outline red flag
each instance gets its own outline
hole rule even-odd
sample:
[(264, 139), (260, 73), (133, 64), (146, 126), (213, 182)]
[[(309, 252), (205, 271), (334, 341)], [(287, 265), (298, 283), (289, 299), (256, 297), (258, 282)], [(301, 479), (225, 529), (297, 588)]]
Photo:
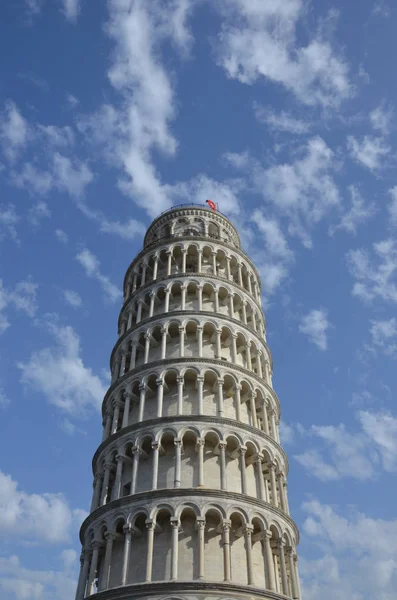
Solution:
[(213, 200), (207, 199), (206, 202), (210, 208), (214, 211), (218, 210), (217, 209), (215, 202), (211, 201)]

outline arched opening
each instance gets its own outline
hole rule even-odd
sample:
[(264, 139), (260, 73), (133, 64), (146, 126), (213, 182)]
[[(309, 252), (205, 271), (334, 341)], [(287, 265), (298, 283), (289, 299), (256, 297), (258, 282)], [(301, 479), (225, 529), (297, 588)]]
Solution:
[(180, 517), (180, 527), (178, 539), (178, 579), (187, 580), (194, 580), (196, 577), (196, 566), (198, 562), (196, 522), (196, 516), (194, 512), (191, 508), (184, 508)]
[(222, 542), (222, 518), (220, 512), (215, 509), (208, 509), (205, 515), (205, 545), (204, 576), (206, 580), (213, 581), (223, 581), (224, 577), (224, 566)]
[(215, 310), (214, 294), (214, 290), (212, 286), (210, 284), (206, 283), (205, 283), (203, 287), (202, 294), (202, 310), (205, 311), (210, 312), (214, 312)]
[(236, 409), (236, 401), (235, 384), (235, 380), (229, 375), (224, 375), (223, 394), (223, 410), (225, 418), (235, 419), (237, 418)]
[(226, 471), (227, 491), (241, 493), (241, 481), (240, 458), (239, 453), (240, 441), (234, 436), (229, 436), (226, 440), (227, 443), (226, 448)]
[(182, 444), (182, 451), (181, 482), (181, 488), (194, 488), (198, 486), (198, 457), (196, 448), (197, 440), (197, 436), (193, 431), (188, 431), (183, 435)]
[(257, 449), (251, 442), (247, 442), (246, 447), (247, 448), (245, 456), (246, 469), (246, 473), (247, 495), (254, 497), (259, 497), (258, 490), (258, 485), (257, 481), (255, 460), (257, 453)]
[(114, 530), (116, 534), (112, 550), (112, 559), (109, 577), (109, 588), (120, 586), (121, 585), (122, 575), (122, 569), (124, 549), (124, 540), (125, 534), (123, 529), (125, 524), (124, 517), (119, 517), (114, 524)]
[(203, 413), (208, 416), (216, 416), (218, 411), (217, 410), (217, 395), (218, 391), (217, 386), (217, 376), (212, 371), (208, 371), (204, 373), (203, 392)]
[(199, 410), (199, 403), (197, 381), (197, 372), (189, 368), (184, 375), (183, 400), (183, 408), (182, 412), (187, 415), (198, 414)]
[(247, 578), (247, 564), (245, 544), (244, 528), (245, 524), (242, 515), (238, 513), (233, 513), (230, 518), (231, 522), (230, 540), (231, 548), (231, 580), (235, 583), (246, 585), (248, 583)]
[(197, 327), (197, 323), (194, 321), (188, 321), (185, 326), (185, 338), (184, 357), (198, 357), (198, 350)]
[(186, 272), (189, 273), (197, 273), (198, 271), (198, 250), (197, 246), (191, 244), (188, 248), (186, 258)]
[(145, 581), (147, 552), (147, 543), (146, 514), (140, 513), (135, 516), (132, 523), (133, 533), (133, 537), (131, 545), (131, 549), (129, 575), (127, 579), (127, 584), (139, 583)]
[(172, 541), (172, 530), (170, 520), (170, 512), (166, 509), (162, 509), (157, 514), (154, 538), (152, 581), (168, 581), (171, 577), (171, 563)]
[(151, 436), (145, 436), (139, 445), (139, 462), (137, 476), (136, 493), (151, 490), (153, 481), (153, 453), (152, 444), (153, 440)]
[(205, 435), (204, 456), (204, 487), (206, 488), (221, 489), (220, 474), (220, 462), (218, 446), (219, 442), (219, 436), (214, 432), (210, 432)]
[(169, 488), (174, 488), (175, 464), (175, 453), (174, 434), (170, 432), (167, 432), (162, 435), (160, 442), (159, 453), (158, 480), (158, 489)]
[(177, 414), (178, 396), (177, 373), (174, 371), (167, 371), (167, 372), (164, 378), (164, 386), (163, 409), (163, 416), (172, 416)]
[(254, 585), (259, 588), (266, 589), (266, 580), (265, 576), (266, 568), (264, 545), (264, 541), (265, 527), (261, 519), (257, 518), (253, 518), (252, 522), (253, 530), (251, 538), (252, 546), (252, 565), (253, 569)]

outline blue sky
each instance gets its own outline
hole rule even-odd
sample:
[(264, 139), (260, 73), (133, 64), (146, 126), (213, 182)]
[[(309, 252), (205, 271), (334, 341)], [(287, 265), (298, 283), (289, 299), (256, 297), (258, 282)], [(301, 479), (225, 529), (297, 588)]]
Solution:
[(301, 529), (300, 568), (305, 600), (393, 600), (397, 586), (397, 518), (396, 514), (397, 426), (395, 361), (397, 356), (397, 211), (395, 69), (397, 10), (391, 1), (321, 2), (298, 0), (167, 0), (148, 2), (136, 0), (20, 0), (4, 3), (0, 25), (0, 420), (0, 591), (3, 600), (69, 600), (74, 594), (79, 555), (78, 528), (91, 502), (91, 458), (101, 438), (100, 404), (109, 382), (109, 356), (116, 339), (122, 280), (127, 266), (141, 247), (144, 230), (159, 212), (184, 201), (203, 203), (209, 197), (238, 225), (244, 245), (261, 273), (269, 342), (274, 358), (274, 385), (282, 404), (282, 438), (290, 459), (289, 490), (291, 511)]

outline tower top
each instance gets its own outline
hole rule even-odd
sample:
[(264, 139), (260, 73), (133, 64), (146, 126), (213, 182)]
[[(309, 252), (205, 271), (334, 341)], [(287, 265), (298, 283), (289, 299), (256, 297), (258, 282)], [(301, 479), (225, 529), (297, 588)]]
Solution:
[(240, 238), (236, 229), (230, 220), (223, 214), (217, 210), (215, 211), (206, 205), (194, 204), (183, 204), (169, 208), (154, 219), (147, 231), (144, 240), (144, 248), (162, 239), (191, 236), (203, 236), (208, 237), (229, 243), (240, 249), (241, 247)]

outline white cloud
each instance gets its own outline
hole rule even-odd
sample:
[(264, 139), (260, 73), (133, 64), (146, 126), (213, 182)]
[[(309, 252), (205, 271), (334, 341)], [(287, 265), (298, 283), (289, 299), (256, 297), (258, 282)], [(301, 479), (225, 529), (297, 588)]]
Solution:
[(395, 186), (389, 190), (389, 193), (391, 197), (391, 200), (388, 207), (389, 214), (393, 225), (397, 225), (397, 186)]
[(50, 217), (51, 213), (49, 209), (47, 204), (43, 201), (38, 201), (29, 209), (28, 214), (28, 219), (32, 225), (37, 226), (39, 225), (41, 220)]
[(281, 229), (280, 224), (274, 219), (266, 218), (264, 214), (260, 209), (254, 211), (250, 217), (251, 222), (255, 224), (261, 236), (260, 251), (254, 251), (253, 256), (256, 266), (261, 277), (264, 294), (270, 295), (279, 287), (288, 274), (288, 266), (294, 261), (294, 256)]
[(351, 206), (342, 216), (338, 224), (330, 227), (329, 230), (329, 234), (332, 235), (339, 229), (355, 234), (357, 233), (357, 227), (367, 221), (375, 214), (376, 210), (374, 203), (366, 203), (356, 186), (352, 185), (349, 188), (349, 192), (351, 196)]
[(339, 191), (331, 175), (331, 171), (335, 168), (335, 157), (332, 151), (321, 138), (316, 137), (309, 140), (306, 146), (301, 149), (303, 156), (296, 159), (293, 163), (276, 165), (256, 174), (256, 179), (257, 190), (263, 189), (266, 199), (274, 205), (280, 213), (290, 219), (289, 233), (301, 236), (306, 246), (311, 247), (311, 241), (305, 228), (320, 221), (331, 208), (340, 202)]
[(0, 144), (7, 159), (12, 162), (16, 160), (16, 159), (27, 143), (29, 134), (29, 127), (27, 122), (22, 115), (14, 102), (8, 101), (3, 112), (0, 116)]
[(74, 108), (79, 105), (79, 100), (72, 94), (68, 94), (66, 98), (70, 108)]
[[(6, 408), (10, 405), (11, 401), (10, 400), (6, 395), (3, 389), (0, 386), (0, 409), (2, 409)], [(0, 334), (1, 332), (1, 322), (0, 324)]]
[(60, 243), (67, 244), (68, 242), (68, 235), (61, 229), (56, 229), (55, 232), (54, 231), (56, 237)]
[(37, 293), (38, 285), (33, 282), (31, 278), (28, 278), (17, 283), (13, 289), (7, 289), (5, 288), (2, 280), (0, 278), (0, 334), (4, 332), (10, 325), (8, 318), (4, 312), (6, 309), (13, 308), (24, 313), (30, 317), (34, 317), (38, 308), (37, 303)]
[(347, 260), (349, 269), (352, 275), (356, 280), (353, 286), (352, 293), (365, 301), (369, 301), (379, 298), (391, 302), (397, 302), (397, 285), (396, 281), (397, 263), (397, 245), (394, 239), (387, 239), (373, 244), (374, 255), (372, 257), (369, 252), (363, 249), (351, 250), (347, 253)]
[(382, 137), (377, 137), (366, 135), (360, 140), (359, 140), (353, 136), (348, 136), (347, 141), (347, 146), (352, 158), (358, 163), (372, 171), (380, 169), (384, 164), (384, 159), (390, 153), (390, 148)]
[(296, 29), (305, 13), (305, 3), (301, 0), (286, 0), (282, 2), (247, 2), (243, 0), (223, 0), (217, 4), (223, 17), (222, 29), (218, 39), (218, 64), (224, 68), (230, 78), (235, 78), (246, 84), (252, 84), (263, 77), (290, 90), (303, 104), (336, 107), (353, 92), (348, 76), (348, 65), (335, 51), (319, 29), (305, 47), (298, 47)]
[(4, 239), (5, 237), (9, 237), (14, 240), (18, 242), (18, 237), (17, 233), (16, 226), (19, 221), (19, 218), (16, 212), (15, 206), (11, 204), (0, 206), (0, 240)]
[(80, 201), (76, 204), (86, 217), (99, 224), (99, 230), (104, 233), (114, 234), (126, 240), (136, 239), (140, 237), (143, 238), (146, 228), (144, 224), (136, 220), (131, 218), (120, 221), (110, 221), (101, 211), (89, 209), (86, 204)]
[[(106, 390), (105, 386), (100, 378), (92, 372), (91, 368), (86, 367), (81, 357), (80, 339), (71, 326), (62, 326), (56, 322), (49, 322), (45, 325), (55, 341), (55, 345), (33, 352), (29, 359), (17, 364), (21, 372), (21, 380), (24, 385), (32, 388), (44, 394), (49, 402), (67, 413), (75, 417), (85, 413), (87, 409), (94, 407), (99, 410)], [(52, 377), (47, 377), (50, 372)]]
[(112, 302), (119, 301), (122, 297), (121, 290), (110, 281), (109, 278), (103, 275), (100, 270), (100, 263), (96, 256), (89, 250), (86, 248), (76, 255), (76, 259), (82, 266), (88, 276), (98, 281), (103, 289), (106, 299)]
[(390, 414), (385, 412), (371, 413), (367, 411), (360, 411), (359, 418), (363, 430), (377, 450), (381, 458), (384, 469), (389, 472), (395, 472), (397, 469), (397, 418)]
[(328, 320), (327, 310), (321, 309), (313, 309), (306, 315), (302, 317), (299, 327), (300, 332), (308, 336), (309, 340), (316, 345), (320, 350), (327, 350), (327, 331), (331, 326)]
[(70, 554), (70, 559), (67, 563), (67, 552), (74, 553), (74, 550), (66, 550), (61, 553), (60, 559), (61, 567), (59, 570), (46, 571), (30, 569), (23, 567), (18, 557), (14, 555), (7, 558), (6, 557), (0, 558), (0, 589), (13, 595), (6, 598), (20, 600), (52, 600), (55, 598), (58, 600), (69, 600), (74, 596), (77, 584), (76, 577), (76, 565), (71, 562), (72, 554)]
[(58, 126), (37, 124), (36, 129), (36, 137), (42, 137), (46, 144), (48, 144), (54, 148), (68, 148), (73, 146), (75, 140), (75, 136), (72, 129), (68, 126)]
[(65, 16), (69, 21), (74, 22), (76, 21), (81, 9), (82, 0), (61, 0), (62, 4), (62, 10)]
[(289, 113), (285, 111), (281, 111), (280, 113), (276, 113), (272, 108), (259, 105), (255, 103), (254, 107), (256, 118), (261, 122), (267, 125), (271, 129), (297, 135), (308, 134), (311, 128), (311, 124), (301, 119), (297, 119)]
[(397, 322), (396, 318), (390, 318), (392, 319), (381, 321), (371, 321), (371, 325), (370, 332), (372, 336), (372, 343), (377, 349), (381, 349), (386, 355), (394, 356), (397, 352)]
[(397, 472), (397, 418), (386, 412), (370, 412), (366, 410), (356, 412), (356, 418), (359, 425), (359, 430), (350, 433), (344, 424), (324, 426), (312, 425), (309, 430), (295, 430), (301, 435), (301, 439), (314, 439), (317, 447), (309, 448), (293, 457), (312, 475), (323, 481), (330, 481), (351, 478), (363, 481), (373, 480), (378, 474), (381, 466), (387, 472)]
[(43, 195), (47, 194), (52, 188), (54, 181), (52, 174), (50, 172), (37, 169), (31, 162), (25, 162), (18, 170), (14, 170), (10, 172), (11, 183), (20, 189), (26, 189), (32, 195), (38, 194)]
[[(159, 3), (147, 3), (125, 0), (109, 0), (109, 17), (106, 30), (114, 45), (113, 60), (108, 73), (111, 84), (121, 97), (123, 109), (104, 104), (97, 113), (80, 120), (79, 129), (104, 152), (107, 159), (113, 164), (121, 167), (124, 173), (119, 182), (119, 189), (125, 194), (132, 197), (134, 202), (146, 210), (149, 215), (154, 217), (170, 206), (171, 202), (168, 194), (173, 192), (171, 188), (162, 185), (160, 177), (152, 161), (152, 150), (171, 156), (176, 152), (177, 142), (170, 129), (170, 125), (176, 114), (176, 103), (174, 91), (167, 70), (159, 59), (159, 50), (162, 44), (171, 41), (184, 55), (190, 46), (192, 39), (186, 23), (194, 4), (188, 0), (179, 1), (171, 0)], [(178, 195), (178, 187), (174, 193)]]
[(93, 173), (85, 163), (75, 161), (75, 163), (69, 158), (57, 153), (55, 153), (53, 157), (53, 174), (55, 178), (56, 186), (59, 190), (69, 193), (72, 196), (82, 196), (86, 187), (91, 183), (94, 177)]
[(64, 290), (63, 293), (63, 297), (65, 302), (71, 306), (75, 308), (77, 308), (81, 307), (83, 303), (82, 302), (81, 296), (75, 291), (71, 290)]
[(378, 130), (382, 135), (388, 135), (390, 132), (391, 123), (393, 116), (393, 111), (391, 108), (387, 108), (383, 105), (379, 105), (378, 107), (373, 110), (370, 114), (370, 121), (374, 129)]
[(17, 482), (8, 475), (0, 471), (0, 530), (2, 536), (11, 535), (27, 541), (54, 543), (64, 542), (69, 539), (72, 527), (80, 523), (80, 519), (83, 514), (81, 510), (72, 510), (62, 494), (47, 493), (41, 494), (31, 494), (20, 490)]
[(370, 599), (393, 600), (397, 583), (396, 537), (397, 531), (397, 520), (389, 520), (377, 519), (352, 509), (346, 514), (342, 514), (340, 509), (323, 504), (316, 500), (312, 500), (303, 504), (303, 509), (308, 515), (302, 527), (308, 543), (312, 540), (312, 554), (317, 557), (311, 560), (300, 556), (300, 571), (303, 582), (303, 597), (307, 600), (316, 600), (320, 597), (325, 600), (365, 600)]

